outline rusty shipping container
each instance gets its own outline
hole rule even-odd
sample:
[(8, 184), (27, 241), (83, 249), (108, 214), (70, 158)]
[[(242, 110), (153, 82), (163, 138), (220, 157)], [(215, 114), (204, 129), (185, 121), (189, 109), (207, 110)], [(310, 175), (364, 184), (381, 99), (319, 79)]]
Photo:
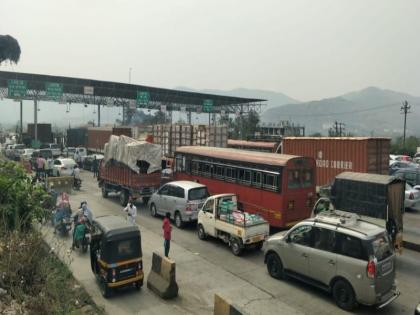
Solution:
[(87, 149), (92, 152), (103, 152), (105, 143), (108, 142), (109, 139), (112, 133), (112, 127), (91, 127), (89, 128), (88, 129), (88, 134)]
[(332, 138), (324, 137), (285, 137), (282, 143), (282, 153), (296, 155), (311, 157), (316, 160), (316, 182), (317, 186), (330, 185), (335, 176), (345, 171), (381, 174), (388, 174), (389, 164), (390, 145), (391, 139), (387, 138), (361, 137), (336, 137)]

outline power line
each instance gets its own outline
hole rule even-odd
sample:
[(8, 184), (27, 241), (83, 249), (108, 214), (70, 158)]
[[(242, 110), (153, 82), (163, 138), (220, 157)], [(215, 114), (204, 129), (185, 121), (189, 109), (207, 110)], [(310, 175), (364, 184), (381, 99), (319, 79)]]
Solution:
[(393, 107), (400, 104), (397, 103), (393, 103), (393, 104), (384, 105), (370, 108), (352, 111), (342, 112), (325, 113), (321, 114), (288, 114), (289, 116), (296, 117), (315, 117), (330, 116), (339, 115), (352, 114), (370, 111), (380, 109), (392, 107)]

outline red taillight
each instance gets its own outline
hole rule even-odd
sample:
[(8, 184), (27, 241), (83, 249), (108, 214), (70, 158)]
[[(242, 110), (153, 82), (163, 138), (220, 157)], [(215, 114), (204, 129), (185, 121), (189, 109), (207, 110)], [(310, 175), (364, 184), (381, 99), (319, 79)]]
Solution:
[(192, 212), (193, 211), (192, 206), (191, 204), (187, 204), (186, 209), (185, 211), (188, 212)]
[(368, 263), (367, 268), (367, 277), (369, 278), (373, 278), (371, 279), (375, 278), (376, 270), (376, 265), (374, 261), (372, 260), (371, 259)]
[(414, 196), (413, 192), (410, 192), (409, 199), (412, 200), (414, 199)]

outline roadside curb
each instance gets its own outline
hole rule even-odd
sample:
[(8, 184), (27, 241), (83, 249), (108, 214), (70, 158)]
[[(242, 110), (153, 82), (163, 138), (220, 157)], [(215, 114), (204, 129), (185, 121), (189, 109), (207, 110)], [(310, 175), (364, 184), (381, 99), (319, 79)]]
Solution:
[(403, 241), (403, 248), (405, 248), (415, 251), (420, 252), (420, 244), (415, 243), (408, 241)]

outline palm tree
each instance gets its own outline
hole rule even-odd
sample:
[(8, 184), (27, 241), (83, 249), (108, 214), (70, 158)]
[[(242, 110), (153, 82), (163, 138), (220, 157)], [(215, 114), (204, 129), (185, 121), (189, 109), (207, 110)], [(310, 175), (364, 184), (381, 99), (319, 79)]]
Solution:
[(0, 35), (0, 64), (5, 61), (9, 60), (12, 63), (18, 63), (18, 62), (20, 58), (21, 51), (20, 46), (17, 40), (11, 36), (9, 35)]

